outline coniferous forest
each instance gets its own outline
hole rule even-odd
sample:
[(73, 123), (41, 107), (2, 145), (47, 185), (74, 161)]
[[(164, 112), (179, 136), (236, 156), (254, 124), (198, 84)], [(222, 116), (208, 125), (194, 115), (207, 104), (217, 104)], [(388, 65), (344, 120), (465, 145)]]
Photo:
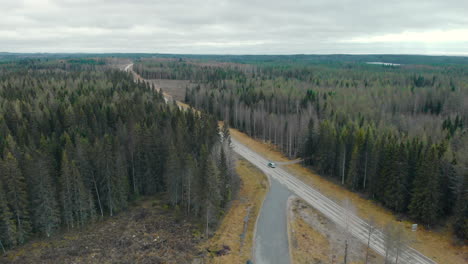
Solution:
[[(350, 189), (378, 202), (401, 216), (405, 216), (430, 228), (448, 223), (453, 227), (453, 233), (463, 240), (468, 238), (468, 62), (465, 58), (410, 56), (297, 56), (234, 56), (199, 58), (176, 58), (140, 59), (133, 69), (145, 78), (187, 80), (198, 85), (193, 89), (187, 89), (185, 101), (196, 108), (202, 109), (253, 137), (273, 143), (287, 156), (303, 158), (305, 164), (324, 176)], [(377, 59), (402, 65), (379, 65), (365, 63)]]
[(237, 188), (238, 181), (233, 169), (233, 164), (227, 131), (220, 133), (216, 119), (210, 115), (181, 110), (174, 104), (166, 104), (162, 94), (146, 83), (134, 81), (130, 74), (111, 68), (105, 59), (78, 58), (58, 60), (41, 59), (21, 59), (0, 63), (0, 249), (4, 250), (23, 244), (31, 238), (51, 235), (62, 230), (76, 229), (126, 210), (130, 202), (142, 196), (164, 193), (169, 205), (209, 226), (215, 226)]

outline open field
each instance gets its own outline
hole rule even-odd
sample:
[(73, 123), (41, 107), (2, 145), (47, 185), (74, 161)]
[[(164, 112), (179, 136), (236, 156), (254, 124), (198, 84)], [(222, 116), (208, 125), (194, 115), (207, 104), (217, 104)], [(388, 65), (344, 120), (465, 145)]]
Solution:
[(157, 198), (146, 198), (119, 215), (94, 224), (89, 225), (86, 229), (66, 232), (48, 239), (34, 240), (19, 248), (7, 252), (6, 256), (0, 258), (0, 263), (19, 263), (23, 264), (52, 263), (164, 263), (190, 263), (200, 253), (196, 246), (202, 241), (196, 226), (175, 213), (173, 209), (170, 209)]
[[(237, 199), (233, 200), (231, 206), (222, 221), (214, 236), (206, 242), (202, 244), (201, 248), (207, 248), (214, 253), (206, 257), (206, 263), (222, 263), (231, 264), (246, 263), (247, 260), (251, 259), (254, 233), (256, 221), (264, 198), (268, 190), (268, 182), (264, 174), (250, 163), (245, 160), (240, 158), (237, 162), (236, 170), (241, 179), (241, 185)], [(217, 256), (215, 252), (220, 250), (227, 245), (230, 249), (227, 255)]]
[[(303, 167), (299, 164), (293, 164), (282, 167), (295, 175), (300, 179), (339, 203), (346, 198), (350, 200), (356, 208), (358, 216), (366, 220), (371, 215), (376, 219), (377, 223), (381, 228), (390, 221), (396, 221), (396, 217), (392, 212), (381, 207), (373, 201), (365, 199), (358, 194), (352, 192), (318, 175), (309, 169)], [(468, 246), (459, 246), (454, 244), (453, 239), (446, 230), (436, 231), (425, 230), (421, 225), (418, 231), (414, 235), (415, 242), (411, 246), (418, 250), (422, 253), (440, 263), (455, 264), (468, 262)], [(237, 140), (255, 150), (271, 160), (282, 162), (289, 161), (286, 157), (276, 150), (273, 146), (253, 139), (235, 129), (231, 129), (231, 135)], [(408, 231), (412, 223), (408, 221), (402, 221)]]

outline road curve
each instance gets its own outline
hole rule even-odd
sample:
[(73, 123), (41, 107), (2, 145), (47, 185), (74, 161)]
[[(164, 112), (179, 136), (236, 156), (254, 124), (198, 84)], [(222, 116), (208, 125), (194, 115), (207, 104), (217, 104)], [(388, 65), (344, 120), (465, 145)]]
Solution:
[[(338, 225), (344, 227), (345, 225), (344, 220), (345, 210), (339, 205), (316, 190), (301, 181), (288, 172), (278, 167), (273, 169), (267, 166), (268, 160), (233, 138), (232, 143), (234, 151), (253, 164), (265, 173), (270, 176), (313, 207), (318, 210), (327, 217)], [(430, 259), (411, 247), (403, 247), (399, 256), (399, 263), (428, 264), (435, 264), (436, 262)], [(368, 225), (364, 220), (352, 214), (347, 218), (349, 219), (348, 228), (353, 236), (359, 239), (365, 244), (367, 244), (368, 231)], [(384, 235), (381, 231), (377, 230), (372, 233), (370, 246), (372, 249), (383, 256), (385, 255), (385, 244)]]
[[(360, 218), (352, 214), (347, 214), (342, 207), (319, 192), (301, 181), (288, 172), (280, 168), (271, 169), (267, 165), (269, 161), (251, 149), (232, 138), (232, 144), (234, 151), (256, 166), (266, 174), (276, 180), (287, 188), (292, 192), (312, 206), (338, 225), (345, 227), (344, 216), (346, 214), (349, 220), (348, 227), (352, 235), (359, 239), (365, 244), (367, 244), (367, 237), (368, 224)], [(425, 256), (416, 250), (410, 247), (404, 247), (401, 251), (399, 258), (399, 263), (424, 264), (435, 264), (436, 262)], [(370, 247), (375, 251), (383, 256), (385, 255), (385, 244), (384, 235), (379, 229), (372, 233)], [(131, 69), (133, 62), (124, 68), (126, 72), (130, 71), (135, 75)]]
[(127, 65), (124, 69), (125, 72), (128, 72), (133, 65), (133, 63), (131, 63)]

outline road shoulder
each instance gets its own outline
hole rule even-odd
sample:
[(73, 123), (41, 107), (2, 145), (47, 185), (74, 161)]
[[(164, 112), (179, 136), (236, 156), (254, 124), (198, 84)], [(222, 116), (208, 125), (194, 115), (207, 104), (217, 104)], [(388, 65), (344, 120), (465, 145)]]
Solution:
[[(255, 232), (257, 220), (265, 197), (269, 188), (269, 184), (266, 175), (253, 165), (244, 159), (239, 158), (237, 162), (236, 170), (240, 177), (241, 181), (241, 185), (238, 196), (235, 200), (233, 200), (231, 206), (223, 218), (215, 235), (200, 247), (207, 249), (210, 253), (205, 259), (205, 263), (219, 263), (234, 264), (245, 263), (252, 258)], [(224, 252), (220, 252), (224, 248), (230, 248)]]
[[(282, 165), (282, 168), (288, 171), (302, 181), (338, 203), (346, 199), (350, 200), (352, 204), (356, 207), (356, 214), (360, 217), (365, 220), (372, 216), (377, 223), (377, 226), (382, 230), (387, 223), (397, 221), (402, 224), (409, 233), (413, 222), (399, 219), (390, 211), (380, 206), (372, 200), (367, 199), (356, 193), (354, 193), (339, 185), (325, 178), (320, 176), (311, 170), (302, 166), (301, 164)], [(468, 258), (468, 245), (462, 246), (455, 244), (449, 230), (442, 228), (442, 230), (428, 230), (421, 226), (418, 231), (412, 234), (415, 239), (411, 246), (423, 254), (439, 263), (456, 264), (461, 263), (465, 263)], [(277, 162), (288, 162), (289, 160), (276, 149), (274, 145), (266, 143), (253, 139), (245, 134), (235, 129), (231, 129), (231, 136), (246, 146), (254, 150), (261, 155), (270, 160)]]

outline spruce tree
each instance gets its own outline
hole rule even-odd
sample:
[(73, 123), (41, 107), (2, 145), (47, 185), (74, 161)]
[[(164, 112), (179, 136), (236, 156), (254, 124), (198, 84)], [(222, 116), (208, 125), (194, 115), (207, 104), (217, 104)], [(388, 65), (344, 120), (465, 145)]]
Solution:
[(455, 216), (454, 230), (457, 237), (463, 240), (468, 240), (468, 174), (464, 174), (463, 183), (456, 203)]
[(387, 184), (384, 192), (385, 196), (385, 204), (390, 208), (398, 212), (403, 212), (406, 210), (407, 202), (407, 192), (406, 188), (407, 184), (407, 174), (408, 172), (407, 155), (405, 147), (402, 143), (400, 146), (392, 146), (397, 149), (395, 149), (395, 154), (391, 162), (393, 165), (393, 169), (389, 175), (389, 179), (387, 179), (386, 184)]
[(62, 209), (62, 216), (63, 222), (67, 225), (67, 229), (74, 228), (75, 225), (73, 213), (73, 180), (71, 163), (68, 158), (68, 155), (65, 150), (62, 155), (60, 176), (59, 180), (60, 184), (60, 202)]
[(181, 176), (180, 165), (180, 161), (176, 153), (176, 149), (172, 143), (168, 143), (170, 144), (168, 150), (168, 155), (166, 159), (164, 170), (164, 176), (166, 189), (168, 193), (170, 202), (171, 202), (172, 206), (176, 206), (178, 203), (181, 196), (181, 191), (182, 193), (180, 181)]
[(29, 205), (28, 201), (28, 196), (24, 177), (19, 169), (17, 159), (8, 151), (1, 165), (1, 179), (5, 182), (6, 199), (13, 215), (13, 219), (15, 220), (16, 228), (16, 239), (18, 244), (23, 244), (30, 234), (31, 230), (30, 216), (28, 211)]
[(16, 227), (13, 219), (13, 215), (11, 211), (8, 206), (3, 186), (2, 181), (0, 181), (0, 242), (3, 249), (6, 247), (12, 247), (16, 245), (17, 241)]
[(205, 190), (206, 192), (206, 199), (204, 203), (206, 216), (206, 230), (209, 235), (209, 227), (211, 222), (216, 221), (219, 215), (221, 202), (222, 198), (221, 191), (219, 187), (220, 185), (219, 172), (216, 166), (214, 161), (210, 158), (206, 160), (206, 174), (203, 176), (206, 177), (206, 181), (207, 185)]
[(232, 194), (231, 185), (232, 187), (231, 179), (227, 162), (227, 158), (223, 146), (220, 147), (219, 166), (218, 164), (219, 172), (220, 184), (219, 189), (221, 193), (222, 197), (220, 206), (222, 207), (220, 208), (225, 208), (227, 204), (231, 199)]
[(428, 225), (434, 224), (438, 218), (441, 209), (439, 204), (440, 200), (439, 186), (439, 163), (435, 146), (427, 146), (420, 163), (414, 180), (411, 201), (408, 208), (410, 216), (419, 221)]
[(56, 188), (51, 177), (51, 165), (46, 157), (38, 157), (34, 159), (27, 154), (26, 158), (28, 166), (29, 182), (31, 186), (31, 198), (33, 222), (34, 229), (39, 233), (44, 234), (48, 237), (52, 234), (54, 230), (58, 228), (60, 223), (60, 212), (56, 198)]

